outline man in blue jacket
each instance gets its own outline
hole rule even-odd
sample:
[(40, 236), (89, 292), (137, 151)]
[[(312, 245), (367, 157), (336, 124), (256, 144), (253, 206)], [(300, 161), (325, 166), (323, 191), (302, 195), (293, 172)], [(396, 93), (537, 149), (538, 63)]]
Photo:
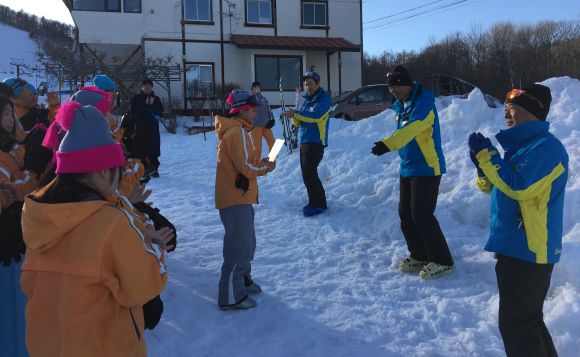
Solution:
[(142, 91), (132, 98), (130, 111), (136, 115), (138, 119), (143, 121), (147, 130), (149, 139), (146, 151), (146, 162), (144, 163), (146, 167), (145, 176), (159, 177), (158, 169), (160, 165), (159, 161), (160, 151), (160, 140), (159, 125), (160, 117), (163, 113), (163, 105), (159, 97), (155, 96), (153, 89), (153, 82), (149, 79), (145, 79), (142, 83)]
[(398, 149), (401, 160), (400, 167), (400, 193), (399, 212), (401, 227), (410, 255), (399, 263), (400, 270), (406, 272), (420, 271), (420, 277), (424, 279), (438, 278), (454, 271), (454, 263), (445, 238), (434, 214), (436, 207), (441, 177), (446, 171), (445, 159), (442, 150), (438, 115), (432, 92), (412, 80), (408, 70), (402, 66), (398, 66), (387, 75), (387, 84), (390, 91), (397, 100), (390, 108), (396, 112), (397, 129), (393, 134), (376, 143), (372, 149), (373, 154), (379, 156)]
[(483, 191), (491, 194), (490, 223), (490, 234), (485, 250), (497, 253), (496, 273), (499, 293), (499, 326), (507, 356), (558, 356), (549, 332), (543, 320), (543, 304), (549, 288), (554, 264), (559, 261), (562, 247), (563, 213), (565, 188), (568, 175), (568, 154), (560, 141), (549, 132), (549, 124), (546, 120), (552, 99), (550, 89), (542, 85), (534, 84), (522, 89), (515, 89), (509, 92), (506, 98), (506, 106), (516, 126), (503, 130), (495, 136), (505, 152), (503, 159), (489, 140), (480, 133), (472, 133), (469, 137), (470, 154), (478, 171), (478, 187)]
[(328, 144), (328, 130), (329, 124), (328, 120), (331, 109), (331, 100), (330, 95), (319, 85), (320, 77), (318, 73), (312, 70), (303, 75), (304, 85), (307, 89), (303, 96), (303, 100), (296, 110), (291, 109), (282, 114), (286, 117), (293, 119), (293, 125), (299, 128), (300, 160), (303, 180), (307, 190), (309, 201), (307, 205), (303, 208), (303, 213), (305, 217), (315, 216), (322, 213), (327, 209), (327, 205), (325, 191), (321, 181), (318, 175), (318, 167), (324, 155), (324, 149)]

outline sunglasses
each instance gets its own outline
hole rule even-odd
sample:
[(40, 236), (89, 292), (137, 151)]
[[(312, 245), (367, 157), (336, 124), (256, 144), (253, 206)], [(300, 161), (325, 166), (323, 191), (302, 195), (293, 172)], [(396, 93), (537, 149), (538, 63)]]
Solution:
[(544, 106), (540, 100), (521, 89), (512, 89), (511, 91), (507, 93), (506, 98), (506, 100), (512, 101), (516, 98), (522, 95), (527, 97), (537, 102), (543, 110)]

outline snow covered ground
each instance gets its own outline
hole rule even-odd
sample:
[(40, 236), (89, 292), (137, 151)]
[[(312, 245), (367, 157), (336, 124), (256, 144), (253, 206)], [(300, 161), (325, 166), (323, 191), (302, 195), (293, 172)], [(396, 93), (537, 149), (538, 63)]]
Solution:
[[(389, 111), (367, 120), (351, 123), (332, 119), (330, 131), (330, 144), (320, 168), (329, 201), (329, 212), (316, 218), (302, 218), (301, 208), (306, 202), (297, 153), (279, 159), (276, 171), (260, 180), (261, 202), (256, 208), (257, 252), (253, 267), (254, 278), (263, 286), (265, 292), (257, 297), (258, 308), (242, 312), (221, 312), (216, 305), (217, 286), (222, 258), (223, 229), (214, 202), (214, 184), (217, 141), (214, 134), (189, 136), (183, 132), (163, 135), (161, 178), (150, 182), (154, 201), (177, 226), (179, 237), (178, 250), (168, 258), (170, 278), (163, 296), (166, 310), (160, 325), (147, 335), (149, 354), (155, 356), (503, 356), (503, 348), (497, 325), (498, 298), (492, 254), (482, 251), (488, 235), (489, 197), (477, 191), (473, 182), (475, 173), (469, 158), (466, 144), (468, 133), (479, 130), (490, 135), (504, 128), (503, 110), (487, 108), (480, 90), (475, 90), (468, 98), (438, 101), (448, 173), (443, 177), (437, 214), (454, 256), (457, 268), (453, 275), (434, 281), (422, 281), (416, 274), (403, 274), (397, 270), (397, 262), (407, 254), (398, 219), (398, 155), (391, 153), (378, 158), (369, 154), (373, 142), (394, 131), (393, 114)], [(554, 98), (550, 118), (553, 132), (566, 144), (571, 159), (565, 212), (563, 257), (554, 270), (552, 285), (545, 307), (545, 318), (561, 357), (577, 356), (580, 349), (580, 226), (580, 81), (569, 78), (556, 78), (543, 82), (552, 88)]]

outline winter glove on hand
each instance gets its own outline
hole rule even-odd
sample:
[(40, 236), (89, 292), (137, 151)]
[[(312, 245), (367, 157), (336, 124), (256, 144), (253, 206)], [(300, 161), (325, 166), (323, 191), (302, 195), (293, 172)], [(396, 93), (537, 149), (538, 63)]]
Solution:
[(168, 253), (174, 251), (176, 247), (176, 242), (177, 234), (175, 226), (164, 216), (160, 212), (158, 208), (151, 207), (151, 206), (144, 202), (139, 202), (134, 204), (134, 207), (138, 209), (141, 212), (147, 215), (153, 221), (155, 229), (159, 230), (163, 228), (169, 228), (173, 233), (173, 237), (170, 241), (166, 243)]
[(266, 129), (270, 129), (275, 126), (275, 120), (273, 119), (269, 119), (265, 126)]
[(471, 133), (468, 138), (468, 144), (471, 152), (476, 155), (481, 151), (487, 148), (489, 148), (493, 147), (491, 140), (480, 133), (476, 133)]
[(143, 306), (144, 324), (144, 328), (151, 330), (155, 328), (159, 322), (161, 318), (164, 308), (163, 303), (159, 295), (158, 295)]
[(17, 201), (10, 206), (2, 210), (0, 217), (0, 232), (2, 232), (2, 237), (0, 240), (0, 260), (3, 266), (8, 266), (13, 262), (19, 262), (21, 259), (21, 255), (25, 253), (26, 247), (23, 241), (21, 222), (21, 217), (23, 202), (21, 201)]
[(472, 161), (477, 170), (477, 173), (479, 177), (485, 177), (485, 173), (483, 171), (479, 166), (479, 163), (474, 152), (470, 151), (469, 153), (471, 161)]
[(236, 178), (235, 183), (235, 187), (244, 191), (244, 196), (249, 189), (249, 179), (245, 176), (243, 174), (239, 173)]
[(374, 143), (374, 146), (371, 151), (373, 152), (371, 153), (377, 156), (380, 156), (384, 154), (389, 152), (390, 150), (386, 145), (384, 142), (380, 141)]

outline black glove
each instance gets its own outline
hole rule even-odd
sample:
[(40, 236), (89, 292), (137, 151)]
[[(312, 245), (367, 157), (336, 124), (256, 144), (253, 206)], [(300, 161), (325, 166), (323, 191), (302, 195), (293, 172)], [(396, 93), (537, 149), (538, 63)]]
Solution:
[(171, 252), (175, 250), (177, 241), (176, 243), (177, 234), (175, 226), (165, 217), (161, 214), (159, 209), (152, 207), (147, 204), (143, 202), (134, 203), (134, 207), (138, 209), (141, 212), (147, 214), (154, 224), (155, 229), (159, 230), (163, 228), (170, 228), (175, 236), (165, 245), (168, 246), (172, 246), (171, 249), (168, 249), (167, 252)]
[(25, 169), (37, 174), (42, 174), (53, 157), (52, 151), (42, 146), (42, 142), (46, 133), (46, 131), (39, 128), (36, 128), (29, 132), (23, 142), (26, 148), (24, 159), (24, 169)]
[(374, 146), (371, 151), (373, 152), (371, 153), (377, 156), (380, 156), (390, 151), (389, 149), (384, 142), (380, 141), (374, 143)]
[(249, 179), (245, 176), (243, 174), (239, 173), (236, 178), (235, 183), (235, 187), (244, 191), (244, 195), (249, 189)]
[(476, 154), (470, 150), (470, 158), (477, 170), (477, 173), (479, 177), (485, 177), (485, 173), (483, 171), (479, 166), (479, 163), (476, 157)]
[(143, 307), (144, 323), (144, 328), (147, 329), (152, 330), (156, 327), (160, 320), (164, 309), (163, 301), (161, 299), (159, 295), (154, 298), (146, 303)]
[(21, 255), (25, 253), (26, 247), (23, 241), (21, 222), (21, 218), (23, 202), (18, 200), (8, 207), (3, 209), (0, 215), (0, 232), (2, 232), (2, 237), (0, 240), (0, 259), (4, 266), (8, 266), (13, 262), (11, 261), (18, 262), (21, 260)]
[(273, 119), (269, 119), (266, 125), (265, 126), (266, 129), (270, 129), (275, 126), (275, 120)]

